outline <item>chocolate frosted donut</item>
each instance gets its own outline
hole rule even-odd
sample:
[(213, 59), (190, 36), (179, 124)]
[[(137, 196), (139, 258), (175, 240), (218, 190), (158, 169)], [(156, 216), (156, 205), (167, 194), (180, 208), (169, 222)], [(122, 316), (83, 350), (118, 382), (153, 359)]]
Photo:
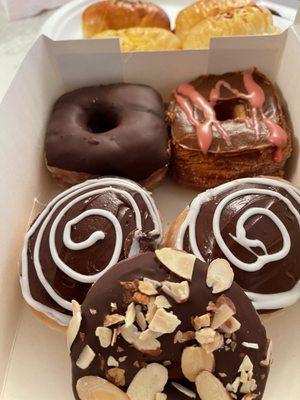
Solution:
[(284, 166), (291, 153), (291, 129), (287, 121), (286, 115), (282, 108), (282, 102), (278, 92), (268, 78), (253, 68), (248, 71), (227, 73), (219, 76), (215, 75), (203, 76), (188, 84), (181, 84), (173, 93), (168, 112), (172, 136), (172, 170), (174, 178), (180, 183), (203, 190), (210, 188), (231, 180), (244, 177), (263, 175), (283, 176), (284, 172)]
[(33, 309), (60, 324), (66, 326), (69, 322), (72, 308), (70, 302), (74, 299), (81, 303), (92, 284), (106, 271), (120, 260), (150, 249), (155, 249), (161, 238), (161, 225), (159, 216), (156, 206), (149, 193), (134, 182), (120, 178), (106, 177), (106, 178), (91, 180), (71, 188), (54, 198), (35, 220), (26, 234), (22, 256), (22, 265), (21, 286), (24, 298)]
[(89, 178), (106, 175), (116, 175), (135, 180), (142, 183), (148, 187), (160, 181), (166, 173), (169, 160), (168, 133), (164, 115), (164, 107), (160, 95), (150, 86), (120, 83), (112, 85), (82, 88), (63, 95), (55, 104), (50, 117), (46, 134), (45, 151), (47, 165), (51, 173), (62, 182), (66, 184), (78, 183)]
[(225, 257), (231, 264), (234, 269), (236, 282), (246, 290), (256, 309), (263, 310), (271, 310), (286, 307), (295, 303), (300, 297), (300, 248), (299, 244), (300, 230), (300, 192), (287, 181), (267, 178), (247, 178), (234, 181), (205, 192), (197, 196), (171, 227), (166, 237), (166, 245), (173, 246), (193, 253), (202, 260), (209, 262), (218, 257)]
[[(270, 349), (265, 330), (250, 301), (239, 286), (232, 282), (233, 272), (226, 260), (216, 260), (214, 266), (209, 266), (189, 254), (166, 248), (155, 252), (149, 252), (121, 262), (102, 276), (89, 291), (81, 307), (74, 302), (74, 315), (68, 330), (68, 345), (71, 351), (74, 396), (78, 399), (92, 398), (96, 400), (104, 398), (107, 382), (95, 377), (101, 377), (119, 387), (129, 397), (123, 397), (115, 386), (110, 385), (112, 399), (148, 400), (166, 397), (155, 397), (156, 392), (165, 392), (169, 399), (186, 399), (186, 390), (191, 391), (189, 397), (203, 400), (216, 399), (244, 399), (245, 394), (257, 394), (256, 400), (262, 398), (269, 370)], [(212, 381), (217, 384), (219, 397), (207, 397), (204, 392), (210, 389)], [(214, 272), (216, 266), (221, 273), (222, 282), (215, 279)], [(87, 392), (94, 393), (94, 397), (87, 397)], [(117, 391), (119, 396), (113, 396)]]

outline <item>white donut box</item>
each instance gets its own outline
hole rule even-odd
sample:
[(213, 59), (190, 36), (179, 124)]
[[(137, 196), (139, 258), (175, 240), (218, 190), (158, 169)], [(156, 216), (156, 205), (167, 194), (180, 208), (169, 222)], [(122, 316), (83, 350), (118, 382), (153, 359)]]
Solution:
[[(210, 50), (138, 53), (120, 54), (117, 40), (71, 41), (54, 42), (43, 35), (38, 39), (27, 55), (0, 106), (0, 178), (1, 182), (0, 211), (0, 250), (1, 254), (0, 277), (0, 400), (72, 400), (71, 371), (64, 335), (48, 328), (36, 318), (23, 301), (18, 282), (20, 254), (24, 235), (32, 218), (59, 190), (45, 168), (43, 149), (45, 129), (50, 110), (55, 100), (66, 91), (87, 85), (120, 82), (144, 83), (156, 88), (167, 101), (171, 91), (178, 84), (208, 73), (221, 73), (249, 68), (255, 66), (264, 73), (279, 86), (287, 103), (295, 134), (294, 152), (288, 167), (288, 179), (300, 186), (299, 140), (300, 136), (300, 11), (294, 25), (278, 36), (218, 38), (212, 40)], [(273, 363), (264, 400), (300, 400), (300, 303), (267, 320), (266, 327), (274, 342)], [(197, 192), (177, 186), (168, 180), (153, 193), (163, 218), (165, 227), (191, 200)]]

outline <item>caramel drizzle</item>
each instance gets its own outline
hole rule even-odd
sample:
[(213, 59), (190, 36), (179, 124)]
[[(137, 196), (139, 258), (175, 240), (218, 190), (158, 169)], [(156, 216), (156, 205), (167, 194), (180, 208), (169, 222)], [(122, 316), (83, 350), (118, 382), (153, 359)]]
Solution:
[[(274, 155), (275, 162), (281, 163), (283, 158), (282, 151), (287, 145), (287, 132), (264, 114), (263, 109), (266, 100), (264, 91), (255, 81), (253, 77), (254, 69), (243, 72), (243, 79), (247, 94), (241, 92), (234, 88), (227, 82), (223, 80), (219, 80), (211, 91), (208, 102), (192, 85), (186, 84), (181, 84), (176, 90), (174, 94), (176, 101), (185, 113), (190, 124), (194, 126), (198, 140), (199, 146), (203, 154), (207, 154), (212, 142), (213, 138), (212, 126), (214, 126), (228, 145), (232, 145), (228, 134), (216, 117), (214, 108), (217, 102), (221, 97), (221, 88), (224, 87), (231, 92), (238, 98), (244, 99), (248, 101), (251, 107), (252, 114), (251, 118), (246, 119), (245, 123), (247, 128), (253, 127), (258, 140), (261, 136), (259, 124), (260, 117), (269, 131), (268, 140), (277, 148)], [(194, 115), (193, 106), (203, 113), (204, 120), (198, 120)]]

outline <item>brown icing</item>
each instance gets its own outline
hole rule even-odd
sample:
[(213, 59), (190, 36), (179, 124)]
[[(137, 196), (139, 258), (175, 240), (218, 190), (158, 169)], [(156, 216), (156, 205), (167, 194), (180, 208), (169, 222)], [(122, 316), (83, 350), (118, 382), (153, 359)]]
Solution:
[[(120, 363), (119, 367), (125, 370), (125, 385), (122, 389), (126, 391), (126, 388), (139, 369), (132, 364), (137, 360), (145, 363), (171, 361), (171, 365), (167, 367), (169, 372), (169, 382), (164, 391), (174, 399), (182, 399), (187, 398), (171, 386), (171, 381), (176, 381), (191, 389), (195, 392), (195, 386), (187, 382), (182, 375), (181, 366), (181, 355), (184, 347), (195, 344), (195, 341), (178, 344), (174, 344), (174, 337), (176, 332), (159, 337), (162, 353), (156, 357), (143, 354), (127, 343), (120, 335), (115, 345), (104, 349), (100, 347), (99, 338), (95, 336), (96, 327), (103, 326), (104, 318), (111, 313), (111, 302), (116, 303), (117, 313), (124, 315), (128, 306), (124, 302), (124, 288), (119, 282), (127, 282), (146, 277), (160, 282), (167, 280), (174, 282), (183, 281), (178, 276), (168, 271), (164, 265), (159, 262), (154, 253), (151, 252), (120, 262), (101, 277), (89, 291), (81, 307), (82, 320), (79, 332), (71, 348), (74, 396), (78, 399), (75, 388), (77, 380), (82, 376), (94, 375), (106, 378), (107, 369), (106, 360), (112, 355), (117, 361), (119, 357), (127, 356), (126, 360)], [(243, 357), (248, 354), (254, 366), (254, 377), (257, 381), (258, 388), (255, 392), (260, 393), (257, 398), (261, 400), (268, 375), (268, 368), (261, 366), (260, 362), (264, 359), (267, 345), (266, 333), (251, 303), (237, 284), (233, 283), (230, 289), (224, 294), (231, 299), (237, 308), (236, 317), (241, 322), (241, 327), (236, 333), (236, 347), (234, 351), (226, 351), (224, 347), (214, 352), (216, 363), (216, 368), (214, 374), (220, 378), (224, 385), (234, 380)], [(181, 321), (178, 330), (187, 331), (192, 329), (191, 316), (205, 314), (208, 303), (217, 299), (220, 295), (213, 295), (211, 290), (206, 285), (207, 265), (197, 259), (195, 264), (190, 289), (190, 295), (186, 303), (178, 304), (168, 296), (174, 313)], [(76, 366), (76, 362), (85, 345), (89, 345), (97, 355), (86, 369), (81, 369)], [(242, 342), (250, 342), (259, 344), (259, 351), (242, 346)], [(226, 377), (220, 377), (217, 373), (225, 373)], [(242, 399), (243, 395), (237, 394), (237, 400)], [(125, 350), (118, 353), (119, 346)], [(103, 366), (101, 359), (105, 361)]]
[(161, 97), (155, 90), (145, 85), (139, 85), (118, 83), (113, 85), (81, 88), (64, 95), (55, 103), (49, 120), (46, 134), (45, 149), (47, 163), (50, 167), (54, 167), (70, 171), (82, 172), (98, 176), (109, 175), (116, 175), (139, 181), (145, 180), (156, 171), (166, 166), (169, 161), (168, 134), (164, 116), (164, 109)]
[[(254, 263), (257, 259), (257, 255), (265, 254), (263, 248), (253, 247), (252, 251), (248, 250), (239, 243), (235, 238), (237, 234), (237, 222), (245, 212), (255, 208), (271, 211), (282, 222), (290, 236), (291, 246), (286, 256), (278, 260), (266, 263), (263, 268), (256, 271), (245, 271), (231, 264), (235, 271), (235, 281), (247, 291), (263, 294), (274, 294), (288, 291), (295, 287), (300, 278), (300, 270), (299, 266), (300, 254), (299, 242), (300, 232), (299, 222), (296, 215), (291, 210), (281, 199), (268, 194), (249, 193), (237, 197), (227, 203), (222, 212), (220, 222), (220, 229), (221, 235), (227, 247), (236, 258), (246, 263)], [(225, 257), (216, 240), (213, 230), (213, 220), (216, 209), (220, 202), (231, 194), (239, 190), (252, 189), (266, 189), (282, 195), (292, 203), (299, 215), (300, 211), (300, 201), (291, 195), (287, 190), (288, 186), (280, 188), (274, 185), (277, 181), (268, 180), (267, 184), (262, 184), (255, 178), (250, 178), (247, 182), (239, 181), (233, 182), (233, 186), (216, 195), (212, 190), (198, 196), (203, 199), (200, 210), (193, 219), (196, 218), (195, 230), (197, 246), (201, 255), (206, 262), (211, 262), (214, 258)], [(283, 239), (278, 227), (271, 218), (266, 215), (262, 215), (258, 212), (245, 222), (246, 237), (253, 240), (259, 240), (264, 244), (267, 254), (273, 254), (281, 250), (283, 246)], [(183, 250), (192, 251), (188, 229), (184, 234)]]
[(221, 154), (232, 153), (262, 149), (275, 146), (274, 153), (274, 159), (276, 163), (281, 164), (286, 160), (286, 153), (284, 157), (281, 151), (288, 146), (289, 138), (289, 130), (280, 103), (279, 97), (270, 81), (263, 74), (255, 70), (236, 73), (228, 73), (221, 76), (212, 75), (201, 77), (189, 84), (181, 84), (174, 93), (174, 98), (171, 102), (169, 112), (172, 123), (172, 135), (174, 144), (193, 150), (201, 150), (204, 154), (208, 153)]
[[(73, 272), (88, 276), (97, 274), (107, 267), (115, 252), (120, 245), (120, 254), (116, 253), (116, 262), (129, 255), (131, 248), (136, 253), (155, 248), (160, 240), (160, 223), (157, 210), (152, 202), (154, 219), (149, 207), (144, 198), (151, 199), (150, 195), (136, 183), (122, 179), (114, 178), (104, 178), (97, 180), (91, 180), (79, 185), (75, 186), (59, 195), (63, 200), (59, 206), (59, 197), (53, 200), (51, 207), (43, 211), (42, 217), (38, 223), (35, 221), (27, 235), (23, 252), (23, 269), (21, 282), (23, 293), (28, 292), (25, 288), (27, 278), (24, 273), (25, 264), (28, 265), (28, 279), (30, 296), (36, 301), (67, 316), (72, 313), (60, 305), (48, 294), (37, 273), (37, 264), (34, 260), (34, 252), (37, 248), (37, 239), (44, 221), (52, 210), (56, 207), (42, 234), (40, 248), (37, 252), (45, 279), (58, 296), (68, 302), (74, 299), (81, 303), (93, 282), (87, 283), (69, 276), (59, 268), (51, 253), (51, 243), (50, 232), (57, 217), (59, 221), (57, 227), (55, 235), (55, 245), (59, 257)], [(92, 212), (71, 226), (71, 239), (77, 244), (89, 239), (98, 232), (103, 232), (105, 236), (81, 249), (73, 249), (66, 246), (63, 237), (67, 223), (77, 217), (81, 218), (83, 213)], [(122, 237), (119, 237), (112, 221), (105, 216), (95, 215), (99, 210), (107, 213), (119, 223)], [(136, 213), (130, 200), (134, 203), (140, 214), (142, 230), (137, 229)], [(72, 201), (74, 203), (64, 214), (60, 220), (58, 215), (62, 210), (71, 205)], [(134, 232), (136, 235), (132, 248)], [(85, 197), (78, 201), (79, 196)]]

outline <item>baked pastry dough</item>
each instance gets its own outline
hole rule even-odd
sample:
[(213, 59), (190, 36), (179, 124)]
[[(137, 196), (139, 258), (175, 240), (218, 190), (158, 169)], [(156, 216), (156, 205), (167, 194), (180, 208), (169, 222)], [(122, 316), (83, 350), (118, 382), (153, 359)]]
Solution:
[(252, 35), (271, 34), (277, 33), (278, 29), (273, 24), (272, 15), (268, 9), (258, 6), (247, 0), (238, 0), (234, 2), (230, 0), (216, 0), (211, 2), (201, 1), (195, 3), (181, 12), (177, 17), (176, 26), (176, 34), (181, 38), (183, 49), (208, 48), (211, 37), (226, 36)]
[(95, 3), (84, 10), (82, 17), (82, 26), (84, 37), (89, 38), (100, 32), (111, 29), (115, 30), (138, 26), (143, 27), (158, 27), (166, 29), (170, 29), (170, 22), (168, 16), (165, 11), (155, 4), (146, 1), (118, 0), (107, 0)]
[(120, 42), (121, 51), (125, 52), (136, 51), (144, 51), (167, 50), (176, 50), (181, 48), (181, 43), (177, 36), (169, 31), (165, 29), (159, 28), (151, 28), (135, 27), (137, 28), (132, 28), (117, 30), (108, 30), (95, 35), (93, 38), (95, 39), (106, 38), (119, 38)]

